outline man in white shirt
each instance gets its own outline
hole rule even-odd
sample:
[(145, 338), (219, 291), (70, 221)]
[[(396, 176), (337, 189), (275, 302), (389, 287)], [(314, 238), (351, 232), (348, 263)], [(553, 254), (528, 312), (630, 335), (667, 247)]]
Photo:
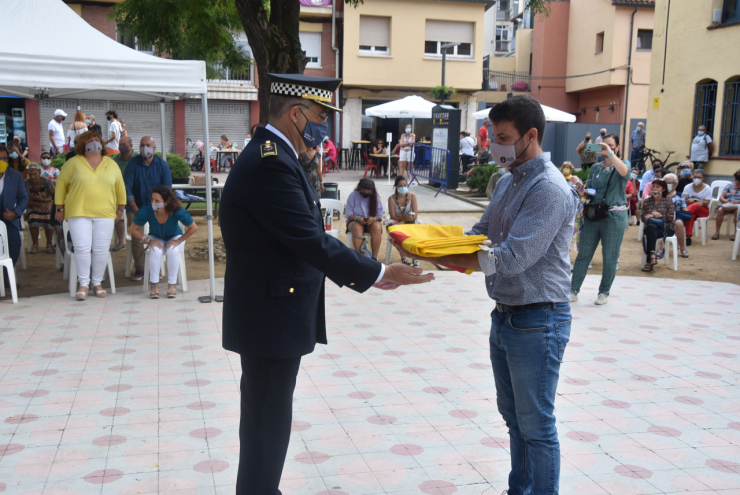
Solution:
[(50, 147), (50, 151), (53, 156), (61, 153), (64, 143), (64, 130), (61, 123), (67, 115), (64, 111), (56, 108), (53, 119), (49, 122), (48, 127)]
[(114, 154), (119, 152), (119, 144), (122, 133), (122, 127), (118, 120), (118, 113), (114, 110), (109, 110), (106, 114), (107, 120), (109, 121), (108, 128), (108, 138), (105, 144), (108, 149), (108, 154)]
[(706, 127), (702, 125), (698, 127), (697, 135), (692, 139), (690, 161), (693, 162), (695, 168), (701, 168), (703, 164), (709, 161), (709, 157), (713, 154), (714, 149), (713, 140), (706, 132)]

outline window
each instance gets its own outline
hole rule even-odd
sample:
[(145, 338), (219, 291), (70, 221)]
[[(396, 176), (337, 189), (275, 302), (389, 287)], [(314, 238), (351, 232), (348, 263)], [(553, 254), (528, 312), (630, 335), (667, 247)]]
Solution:
[(154, 54), (155, 45), (139, 45), (136, 36), (122, 36), (118, 31), (117, 36), (118, 42), (132, 49), (145, 53), (152, 55)]
[(306, 68), (321, 68), (321, 33), (313, 32), (299, 32), (299, 36), (302, 50), (306, 51), (306, 59), (307, 63)]
[(598, 54), (603, 52), (604, 48), (604, 32), (601, 32), (596, 34), (596, 42), (595, 53)]
[(723, 10), (722, 15), (722, 24), (727, 23), (740, 22), (740, 0), (724, 0)]
[(713, 130), (715, 115), (717, 88), (718, 86), (716, 81), (709, 81), (705, 83), (697, 84), (695, 92), (694, 113), (692, 128), (692, 135), (696, 135), (699, 126), (706, 125), (708, 135), (713, 135)]
[(390, 17), (370, 16), (360, 15), (360, 44), (359, 48), (361, 53), (366, 54), (388, 55), (390, 43)]
[(508, 52), (510, 47), (509, 38), (509, 30), (499, 26), (496, 30), (495, 49), (496, 52)]
[(637, 35), (637, 50), (651, 51), (652, 47), (653, 30), (645, 30), (639, 29)]
[(434, 57), (442, 55), (441, 45), (453, 42), (461, 43), (447, 50), (447, 56), (453, 58), (467, 58), (469, 59), (473, 57), (473, 37), (474, 27), (473, 23), (465, 22), (444, 21), (434, 20), (426, 20), (425, 55)]
[(724, 105), (722, 119), (719, 152), (719, 156), (740, 156), (740, 77), (736, 77), (734, 81), (725, 83)]

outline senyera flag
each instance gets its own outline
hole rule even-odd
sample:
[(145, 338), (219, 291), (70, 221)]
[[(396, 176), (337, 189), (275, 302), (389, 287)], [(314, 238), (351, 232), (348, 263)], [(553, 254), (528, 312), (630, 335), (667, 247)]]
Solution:
[[(487, 236), (481, 235), (464, 236), (464, 232), (462, 226), (446, 225), (403, 224), (388, 227), (389, 234), (394, 241), (410, 253), (425, 257), (437, 257), (460, 254), (472, 254), (482, 249), (481, 245), (487, 240)], [(472, 270), (450, 265), (441, 265), (459, 272), (470, 274)]]

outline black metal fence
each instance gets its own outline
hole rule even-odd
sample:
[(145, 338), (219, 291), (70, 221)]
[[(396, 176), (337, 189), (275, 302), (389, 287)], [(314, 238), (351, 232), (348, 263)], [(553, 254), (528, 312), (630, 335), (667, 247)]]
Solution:
[(483, 79), (482, 90), (487, 91), (508, 91), (527, 92), (531, 91), (531, 75), (527, 72), (502, 72), (484, 68), (483, 71)]
[(438, 183), (440, 187), (435, 195), (435, 198), (443, 188), (447, 195), (446, 187), (449, 183), (450, 151), (445, 149), (432, 147), (432, 146), (420, 144), (414, 144), (413, 151), (411, 173), (412, 177), (410, 182), (415, 181), (419, 183), (418, 178), (423, 178)]

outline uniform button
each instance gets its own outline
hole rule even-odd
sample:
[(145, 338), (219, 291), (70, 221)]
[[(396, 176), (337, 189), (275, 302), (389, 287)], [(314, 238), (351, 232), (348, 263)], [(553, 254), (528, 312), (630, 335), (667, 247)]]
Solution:
[(489, 286), (492, 286), (494, 284), (491, 282), (489, 282)]
[(289, 291), (290, 293), (294, 293), (294, 288), (290, 288)]
[(526, 175), (526, 172), (524, 172), (523, 175)]
[(317, 204), (315, 200), (314, 203), (315, 206)]
[(354, 286), (355, 284), (356, 283), (352, 282), (351, 281), (350, 286)]
[(518, 184), (514, 183), (513, 186), (516, 186)]

